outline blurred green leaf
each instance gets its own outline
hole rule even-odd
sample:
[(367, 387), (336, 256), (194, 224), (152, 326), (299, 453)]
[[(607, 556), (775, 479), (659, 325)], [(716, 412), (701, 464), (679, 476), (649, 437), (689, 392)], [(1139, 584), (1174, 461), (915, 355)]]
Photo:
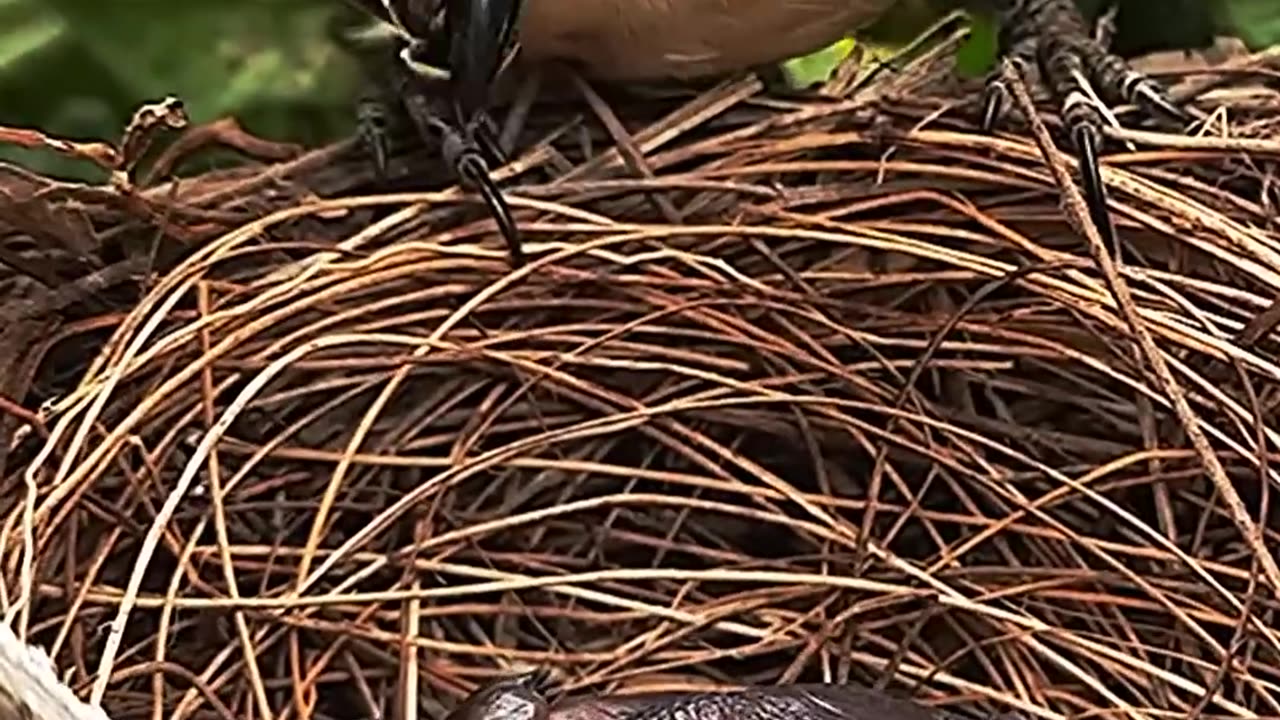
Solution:
[(784, 62), (782, 66), (783, 75), (791, 89), (803, 89), (827, 82), (840, 63), (849, 56), (856, 42), (849, 37), (816, 52)]
[(956, 51), (956, 69), (959, 74), (966, 77), (978, 77), (987, 73), (993, 68), (998, 52), (998, 30), (996, 18), (988, 13), (969, 13), (970, 35)]
[(220, 2), (175, 0), (43, 0), (66, 19), (69, 30), (101, 67), (115, 77), (139, 103), (172, 93), (182, 96), (195, 118), (204, 119), (237, 112), (255, 100), (289, 101), (339, 97), (350, 89), (326, 87), (324, 70), (338, 60), (338, 49), (327, 40), (327, 23), (338, 4), (311, 0), (224, 0)]
[[(137, 105), (170, 93), (183, 97), (196, 123), (234, 114), (251, 133), (312, 145), (351, 131), (356, 74), (353, 60), (331, 40), (331, 21), (360, 15), (341, 0), (0, 0), (0, 123), (36, 127), (55, 135), (86, 139), (115, 140)], [(1120, 0), (1115, 49), (1124, 54), (1171, 47), (1200, 47), (1216, 30), (1238, 35), (1254, 48), (1280, 43), (1280, 0)], [(901, 47), (940, 17), (960, 6), (971, 10), (990, 5), (990, 0), (900, 0), (858, 39), (875, 47)], [(972, 33), (956, 57), (957, 72), (971, 76), (989, 71), (996, 54), (997, 31), (991, 15), (971, 14)], [(850, 45), (837, 45), (788, 64), (783, 73), (795, 87), (822, 82)], [(37, 170), (63, 176), (95, 172), (50, 154), (0, 148), (0, 161), (17, 159)], [(1077, 0), (1091, 15), (1113, 0)]]
[(1220, 0), (1221, 12), (1226, 25), (1250, 48), (1256, 50), (1280, 44), (1280, 3), (1276, 0)]
[(6, 68), (32, 53), (48, 46), (56, 41), (66, 29), (65, 23), (61, 17), (49, 11), (47, 7), (38, 5), (22, 0), (0, 0), (0, 28), (5, 28), (0, 33), (0, 69)]
[[(353, 59), (330, 40), (330, 21), (353, 11), (339, 0), (0, 0), (0, 123), (36, 127), (54, 135), (86, 139), (115, 140), (138, 105), (173, 92), (184, 100), (195, 123), (233, 114), (251, 132), (273, 138), (311, 144), (325, 142), (350, 131), (356, 73)], [(81, 168), (51, 153), (0, 147), (0, 160), (17, 161), (40, 172), (71, 179), (96, 177), (92, 168)]]

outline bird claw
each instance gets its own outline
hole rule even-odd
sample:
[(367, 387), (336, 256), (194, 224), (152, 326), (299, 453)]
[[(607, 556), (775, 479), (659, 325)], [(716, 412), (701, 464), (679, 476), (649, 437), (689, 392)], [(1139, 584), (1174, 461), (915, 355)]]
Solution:
[(473, 127), (472, 132), (477, 144), (488, 160), (495, 167), (507, 164), (509, 160), (507, 155), (500, 143), (498, 130), (488, 113), (480, 112), (475, 115), (472, 120)]
[(481, 194), (490, 210), (508, 247), (509, 255), (512, 266), (518, 268), (524, 266), (527, 262), (523, 249), (520, 233), (504, 197), (489, 173), (489, 167), (477, 142), (475, 137), (463, 138), (455, 133), (456, 141), (455, 148), (451, 153), (454, 158), (452, 164), (459, 177), (467, 184)]
[(1010, 93), (1002, 78), (996, 75), (988, 83), (983, 94), (982, 111), (980, 117), (980, 129), (985, 133), (990, 133), (994, 131), (995, 127), (1006, 111), (1010, 100)]
[[(1189, 121), (1188, 113), (1176, 105), (1160, 85), (1111, 52), (1091, 33), (1073, 0), (1007, 0), (1001, 19), (1001, 43), (1004, 55), (1028, 67), (1038, 66), (1041, 78), (1061, 104), (1062, 119), (1078, 157), (1083, 188), (1092, 218), (1105, 239), (1112, 234), (1105, 187), (1099, 170), (1098, 156), (1108, 115), (1100, 97), (1111, 103), (1132, 103), (1150, 118), (1181, 123)], [(1011, 93), (998, 71), (987, 81), (981, 117), (982, 130), (990, 133), (1010, 104)]]
[(484, 146), (483, 131), (483, 114), (478, 114), (459, 130), (431, 111), (427, 98), (421, 93), (410, 88), (401, 99), (420, 136), (429, 142), (433, 137), (438, 138), (442, 158), (452, 168), (463, 185), (479, 193), (493, 216), (508, 247), (511, 262), (514, 267), (522, 267), (526, 262), (519, 231), (506, 201), (490, 174), (490, 166)]
[[(526, 264), (520, 236), (508, 205), (488, 169), (507, 163), (487, 112), (489, 90), (508, 50), (512, 46), (515, 23), (521, 9), (521, 0), (355, 0), (360, 7), (398, 28), (406, 41), (398, 54), (396, 92), (420, 136), (429, 143), (438, 137), (442, 156), (463, 184), (479, 193), (492, 213), (509, 248), (512, 264), (517, 267)], [(360, 135), (371, 154), (380, 177), (384, 177), (389, 156), (385, 117), (370, 103), (360, 107)], [(421, 86), (432, 81), (447, 83), (454, 125), (446, 122), (435, 113)], [(448, 70), (440, 70), (438, 61), (447, 60)], [(438, 10), (443, 9), (443, 22), (435, 22)]]
[(1183, 108), (1174, 103), (1168, 93), (1153, 80), (1144, 76), (1139, 76), (1139, 80), (1128, 94), (1135, 104), (1150, 116), (1163, 116), (1168, 120), (1184, 126), (1195, 119)]
[(1107, 207), (1107, 197), (1098, 162), (1099, 135), (1095, 126), (1087, 124), (1075, 126), (1072, 133), (1072, 141), (1077, 150), (1084, 196), (1093, 223), (1100, 233), (1104, 241), (1110, 244), (1114, 241), (1114, 228)]

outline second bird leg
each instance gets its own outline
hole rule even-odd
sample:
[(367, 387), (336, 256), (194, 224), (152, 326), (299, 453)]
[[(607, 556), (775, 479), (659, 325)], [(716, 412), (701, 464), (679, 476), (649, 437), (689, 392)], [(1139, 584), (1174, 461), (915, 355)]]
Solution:
[[(1038, 66), (1042, 80), (1061, 103), (1062, 119), (1078, 157), (1083, 188), (1093, 221), (1106, 238), (1110, 236), (1112, 227), (1107, 209), (1107, 198), (1098, 165), (1103, 126), (1108, 122), (1107, 104), (1132, 103), (1150, 117), (1182, 124), (1189, 120), (1188, 114), (1175, 105), (1160, 85), (1111, 52), (1090, 32), (1086, 21), (1073, 0), (1002, 0), (1001, 21), (1001, 53), (1027, 67)], [(997, 72), (988, 82), (982, 118), (983, 129), (990, 132), (1010, 103), (1010, 92)]]
[(381, 183), (388, 179), (391, 151), (389, 112), (386, 103), (374, 96), (361, 97), (357, 106), (357, 136), (373, 163), (376, 177)]

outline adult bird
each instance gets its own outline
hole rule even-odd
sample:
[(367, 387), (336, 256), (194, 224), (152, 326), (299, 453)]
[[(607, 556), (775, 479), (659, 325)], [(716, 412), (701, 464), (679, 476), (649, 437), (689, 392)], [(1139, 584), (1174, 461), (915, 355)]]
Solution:
[[(878, 19), (896, 0), (354, 0), (357, 4), (400, 27), (403, 35), (418, 40), (433, 32), (447, 48), (435, 57), (445, 59), (455, 100), (466, 107), (456, 121), (470, 124), (483, 113), (483, 100), (514, 36), (518, 41), (520, 63), (556, 61), (571, 65), (586, 77), (615, 82), (703, 79), (767, 66), (823, 48)], [(1080, 157), (1086, 195), (1103, 232), (1110, 230), (1096, 158), (1106, 111), (1095, 98), (1111, 103), (1130, 102), (1162, 120), (1186, 121), (1188, 115), (1172, 103), (1158, 84), (1132, 68), (1097, 40), (1073, 0), (973, 0), (995, 4), (1000, 16), (1002, 53), (1039, 68), (1041, 78), (1062, 105), (1062, 117)], [(995, 77), (988, 84), (983, 116), (983, 127), (990, 130), (1009, 101), (1008, 92)], [(416, 68), (410, 51), (401, 55)]]

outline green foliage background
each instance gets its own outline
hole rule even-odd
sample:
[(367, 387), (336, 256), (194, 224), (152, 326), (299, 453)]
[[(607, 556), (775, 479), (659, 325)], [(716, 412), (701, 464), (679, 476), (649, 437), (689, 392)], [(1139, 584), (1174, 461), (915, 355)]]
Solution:
[[(352, 100), (359, 77), (353, 60), (334, 41), (337, 31), (362, 20), (343, 0), (0, 0), (0, 125), (36, 127), (65, 137), (114, 138), (138, 104), (173, 93), (185, 100), (195, 123), (234, 113), (250, 131), (267, 137), (312, 144), (348, 133), (353, 122)], [(1121, 0), (1119, 50), (1131, 52), (1167, 47), (1193, 47), (1206, 43), (1216, 31), (1237, 35), (1256, 48), (1280, 42), (1280, 0)], [(875, 28), (876, 35), (889, 41), (904, 40), (957, 3), (953, 0), (900, 0), (898, 9)], [(0, 157), (61, 175), (80, 175), (85, 169), (46, 155), (2, 148)], [(991, 60), (989, 20), (979, 13), (975, 44), (962, 62), (978, 67)], [(1102, 0), (1081, 0), (1084, 6), (1097, 6)]]

